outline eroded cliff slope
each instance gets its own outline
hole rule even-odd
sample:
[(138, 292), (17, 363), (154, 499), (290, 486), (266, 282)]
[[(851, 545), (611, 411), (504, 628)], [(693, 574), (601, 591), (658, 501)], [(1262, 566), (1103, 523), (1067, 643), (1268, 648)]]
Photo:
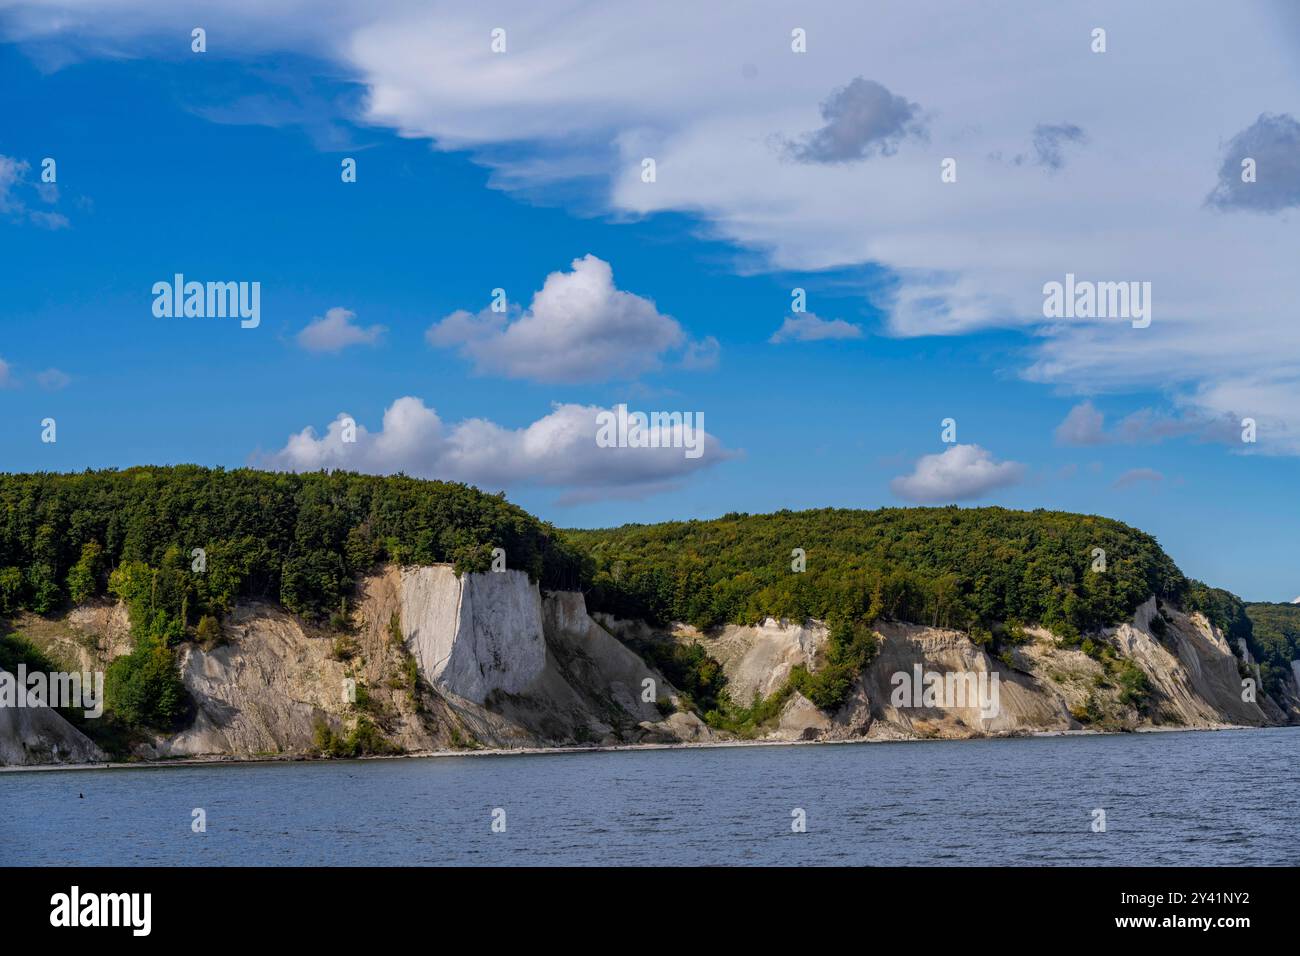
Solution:
[[(220, 639), (206, 646), (190, 640), (178, 649), (179, 670), (193, 704), (181, 729), (134, 741), (136, 757), (316, 755), (345, 740), (359, 753), (708, 741), (732, 738), (737, 732), (709, 727), (659, 669), (633, 649), (652, 643), (681, 647), (697, 645), (722, 667), (729, 706), (744, 709), (774, 700), (778, 705), (745, 736), (790, 740), (894, 739), (1160, 727), (1204, 728), (1287, 723), (1300, 716), (1300, 695), (1288, 687), (1275, 698), (1242, 693), (1251, 671), (1206, 617), (1147, 600), (1129, 621), (1071, 645), (1036, 627), (994, 653), (962, 631), (881, 621), (875, 630), (876, 651), (840, 705), (822, 710), (792, 685), (796, 670), (818, 673), (827, 659), (827, 628), (816, 620), (800, 624), (769, 619), (756, 626), (724, 626), (705, 633), (681, 624), (665, 630), (588, 612), (581, 592), (542, 592), (522, 571), (456, 575), (449, 565), (390, 567), (361, 579), (347, 629), (315, 629), (273, 604), (240, 604), (224, 623)], [(55, 660), (70, 668), (100, 670), (132, 647), (128, 624), (121, 606), (102, 601), (75, 610), (61, 621), (29, 619), (27, 633)], [(104, 752), (53, 711), (0, 711), (0, 764), (101, 761)], [(900, 675), (964, 675), (997, 687), (996, 707), (973, 697), (925, 702), (899, 692)]]

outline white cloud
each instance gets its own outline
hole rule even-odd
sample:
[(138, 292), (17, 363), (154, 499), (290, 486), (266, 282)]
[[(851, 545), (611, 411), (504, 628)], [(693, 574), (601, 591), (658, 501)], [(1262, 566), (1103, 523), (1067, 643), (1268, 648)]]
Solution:
[[(1097, 1), (1084, 24), (1069, 6), (1016, 0), (997, 5), (839, 4), (799, 10), (810, 53), (789, 52), (790, 6), (778, 0), (748, 2), (741, 17), (726, 3), (571, 4), (562, 18), (531, 0), (495, 4), (490, 18), (473, 5), (431, 5), (413, 0), (324, 8), (236, 0), (223, 9), (222, 30), (244, 52), (285, 48), (334, 59), (368, 88), (363, 118), (448, 149), (471, 148), (505, 188), (532, 190), (579, 174), (609, 181), (607, 212), (622, 216), (674, 211), (701, 217), (710, 234), (753, 251), (773, 270), (814, 270), (877, 263), (898, 279), (877, 299), (893, 335), (956, 334), (998, 326), (1036, 332), (1027, 377), (1078, 394), (1162, 388), (1179, 407), (1206, 417), (1251, 416), (1260, 422), (1260, 450), (1300, 454), (1300, 377), (1290, 367), (1300, 348), (1300, 271), (1294, 268), (1293, 180), (1260, 181), (1256, 194), (1232, 189), (1226, 204), (1277, 211), (1270, 215), (1227, 213), (1205, 202), (1242, 145), (1267, 145), (1277, 167), (1280, 125), (1258, 119), (1295, 114), (1295, 56), (1285, 4), (1239, 4), (1229, 13), (1211, 0)], [(187, 11), (134, 0), (68, 0), (14, 10), (5, 27), (13, 37), (92, 45), (101, 54), (190, 27)], [(844, 140), (817, 155), (849, 158), (898, 126), (896, 108), (865, 125), (822, 114), (865, 69), (880, 88), (906, 97), (908, 119), (923, 115), (929, 140), (894, 135), (890, 154), (854, 162), (794, 162), (783, 142), (831, 124)], [(1043, 323), (1041, 287), (1068, 271), (1092, 281), (1152, 281), (1157, 312), (1146, 330), (1115, 322)], [(501, 23), (509, 28), (509, 54), (492, 55), (487, 33)], [(1089, 49), (1092, 22), (1106, 24), (1112, 49), (1099, 55)], [(485, 358), (532, 374), (503, 342)], [(657, 182), (642, 183), (639, 163), (648, 155), (657, 159)], [(941, 183), (938, 162), (957, 159), (958, 182)], [(1029, 142), (1039, 162), (1014, 163)], [(1185, 68), (1188, 49), (1198, 50), (1198, 69)]]
[(14, 195), (15, 188), (24, 178), (30, 166), (24, 161), (20, 161), (0, 154), (0, 213), (12, 213), (22, 209), (22, 204)]
[(616, 288), (610, 264), (590, 254), (572, 261), (571, 271), (550, 273), (526, 310), (515, 312), (514, 317), (486, 308), (475, 315), (460, 309), (431, 326), (425, 337), (435, 347), (456, 347), (463, 356), (475, 362), (476, 371), (542, 382), (592, 382), (631, 378), (660, 367), (662, 355), (672, 350), (686, 348), (683, 364), (696, 368), (716, 364), (717, 340), (712, 338), (693, 344), (675, 319), (660, 313), (652, 300)]
[(1073, 446), (1090, 446), (1115, 442), (1127, 444), (1155, 444), (1170, 438), (1191, 437), (1203, 442), (1218, 442), (1226, 444), (1241, 444), (1242, 423), (1229, 414), (1213, 418), (1195, 411), (1172, 415), (1144, 407), (1122, 418), (1111, 431), (1106, 429), (1104, 415), (1088, 400), (1073, 407), (1054, 432), (1058, 444)]
[(1104, 415), (1096, 409), (1091, 402), (1083, 402), (1073, 407), (1055, 430), (1055, 439), (1058, 444), (1073, 446), (1085, 446), (1102, 444), (1109, 440), (1104, 431)]
[(347, 415), (341, 412), (322, 435), (310, 426), (291, 436), (279, 451), (254, 456), (255, 464), (277, 470), (298, 471), (345, 469), (374, 474), (406, 473), (418, 477), (466, 482), (490, 489), (538, 485), (572, 489), (567, 500), (643, 496), (668, 490), (690, 474), (735, 455), (706, 432), (701, 456), (687, 459), (683, 447), (641, 448), (598, 447), (596, 440), (600, 407), (557, 403), (549, 414), (523, 428), (509, 429), (479, 417), (448, 425), (418, 398), (398, 398), (385, 410), (381, 427), (373, 433), (357, 422), (354, 442), (343, 442)]
[(911, 474), (893, 479), (890, 484), (891, 492), (907, 501), (925, 504), (940, 504), (976, 498), (995, 490), (1013, 485), (1020, 481), (1024, 472), (1024, 466), (1015, 462), (997, 462), (988, 451), (977, 445), (954, 444), (942, 453), (926, 455), (918, 460)]
[(1144, 482), (1153, 484), (1157, 484), (1164, 480), (1163, 474), (1150, 468), (1136, 468), (1125, 472), (1117, 478), (1112, 487), (1118, 489), (1126, 489)]
[(354, 345), (374, 345), (381, 339), (386, 330), (381, 324), (364, 327), (354, 324), (355, 313), (340, 307), (328, 309), (324, 317), (317, 317), (297, 334), (296, 340), (301, 347), (311, 352), (337, 352)]
[(38, 373), (35, 377), (37, 384), (42, 388), (48, 391), (60, 390), (70, 384), (72, 378), (58, 368), (50, 368)]
[(787, 316), (780, 327), (769, 339), (769, 343), (776, 344), (789, 341), (803, 342), (825, 340), (856, 339), (864, 336), (861, 327), (840, 319), (825, 320), (812, 313), (805, 313), (797, 316)]
[(687, 343), (681, 359), (680, 366), (685, 369), (696, 371), (713, 369), (718, 365), (721, 348), (718, 340), (712, 336), (708, 336), (701, 340), (693, 340)]
[(28, 189), (41, 201), (52, 204), (58, 200), (58, 191), (50, 184), (27, 182), (27, 174), (30, 169), (29, 162), (0, 155), (0, 213), (12, 219), (21, 220), (25, 219), (44, 228), (55, 230), (69, 227), (69, 220), (62, 214), (57, 212), (30, 208), (21, 193)]
[(0, 388), (12, 387), (15, 383), (12, 374), (12, 367), (2, 358), (0, 358)]

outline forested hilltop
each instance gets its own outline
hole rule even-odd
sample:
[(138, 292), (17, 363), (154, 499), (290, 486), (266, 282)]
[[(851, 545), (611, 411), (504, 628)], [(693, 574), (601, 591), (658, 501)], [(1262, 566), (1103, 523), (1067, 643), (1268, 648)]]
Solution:
[[(546, 588), (576, 588), (582, 584), (580, 556), (556, 530), (504, 499), (462, 484), (341, 472), (305, 474), (213, 469), (185, 465), (76, 473), (0, 474), (0, 614), (26, 608), (44, 614), (110, 590), (129, 601), (133, 575), (152, 571), (153, 608), (180, 623), (194, 623), (203, 613), (223, 613), (241, 596), (276, 600), (293, 612), (318, 621), (339, 610), (352, 592), (355, 577), (383, 561), (419, 564), (447, 562), (462, 570), (488, 570), (494, 546), (506, 549), (511, 567), (526, 571)], [(194, 549), (203, 549), (204, 574), (193, 574)]]
[[(1030, 512), (949, 506), (936, 508), (890, 508), (871, 511), (828, 509), (758, 515), (730, 514), (718, 519), (567, 532), (592, 560), (588, 599), (594, 609), (655, 622), (684, 621), (704, 629), (724, 622), (755, 623), (768, 616), (800, 620), (811, 617), (849, 624), (887, 618), (968, 630), (980, 642), (997, 642), (1027, 624), (1041, 624), (1066, 640), (1127, 619), (1151, 595), (1206, 614), (1232, 641), (1243, 637), (1275, 680), (1300, 653), (1296, 638), (1256, 640), (1244, 602), (1231, 593), (1185, 577), (1153, 537), (1120, 522), (1096, 516), (1040, 510)], [(802, 549), (804, 572), (795, 574), (796, 549)]]
[[(460, 484), (342, 473), (291, 474), (178, 466), (62, 473), (0, 474), (0, 616), (11, 617), (24, 610), (47, 616), (102, 595), (120, 599), (128, 606), (135, 650), (113, 662), (105, 677), (110, 709), (129, 726), (169, 727), (182, 718), (188, 702), (176, 669), (174, 647), (189, 638), (207, 644), (220, 638), (220, 620), (241, 599), (269, 599), (312, 622), (345, 627), (357, 577), (382, 562), (454, 564), (460, 571), (488, 570), (494, 546), (506, 549), (510, 563), (549, 588), (580, 588), (582, 559), (556, 530), (503, 499)], [(0, 668), (23, 662), (42, 671), (55, 669), (24, 636), (0, 630)]]

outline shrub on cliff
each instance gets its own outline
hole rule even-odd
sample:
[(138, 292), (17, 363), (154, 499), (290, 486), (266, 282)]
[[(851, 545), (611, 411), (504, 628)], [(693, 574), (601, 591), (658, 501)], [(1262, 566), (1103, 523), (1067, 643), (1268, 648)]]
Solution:
[(131, 653), (115, 659), (105, 671), (105, 689), (106, 707), (115, 716), (130, 724), (165, 731), (173, 729), (185, 712), (189, 704), (188, 693), (179, 677), (173, 652), (159, 638), (145, 638), (137, 641), (137, 646)]

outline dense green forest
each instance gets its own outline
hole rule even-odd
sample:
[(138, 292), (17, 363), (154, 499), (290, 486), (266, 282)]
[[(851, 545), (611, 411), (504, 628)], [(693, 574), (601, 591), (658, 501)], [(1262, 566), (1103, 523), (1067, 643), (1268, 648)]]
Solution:
[[(505, 548), (510, 567), (525, 570), (546, 588), (580, 587), (580, 557), (558, 532), (507, 501), (465, 485), (348, 473), (293, 474), (178, 466), (61, 474), (0, 475), (0, 614), (26, 607), (41, 614), (110, 590), (131, 601), (150, 591), (151, 610), (165, 611), (175, 625), (195, 624), (204, 612), (222, 613), (239, 597), (267, 597), (308, 618), (320, 619), (337, 610), (351, 593), (355, 576), (383, 560), (414, 563), (450, 562), (462, 570), (488, 570), (493, 547)], [(205, 573), (190, 573), (200, 548)]]
[[(1067, 637), (1125, 619), (1151, 594), (1177, 601), (1189, 584), (1152, 537), (1114, 520), (1059, 512), (947, 507), (863, 511), (828, 509), (760, 515), (728, 515), (716, 520), (626, 526), (609, 530), (569, 532), (595, 561), (590, 600), (600, 610), (657, 621), (682, 620), (704, 628), (727, 621), (753, 623), (767, 616), (825, 619), (836, 610), (852, 618), (881, 616), (951, 627), (990, 629), (1013, 622), (1040, 623)], [(793, 573), (794, 549), (803, 549), (806, 571)]]
[(1252, 652), (1260, 663), (1265, 686), (1270, 687), (1286, 678), (1291, 672), (1290, 661), (1300, 660), (1300, 605), (1279, 603), (1254, 603), (1245, 605), (1245, 610), (1253, 629), (1251, 644)]

